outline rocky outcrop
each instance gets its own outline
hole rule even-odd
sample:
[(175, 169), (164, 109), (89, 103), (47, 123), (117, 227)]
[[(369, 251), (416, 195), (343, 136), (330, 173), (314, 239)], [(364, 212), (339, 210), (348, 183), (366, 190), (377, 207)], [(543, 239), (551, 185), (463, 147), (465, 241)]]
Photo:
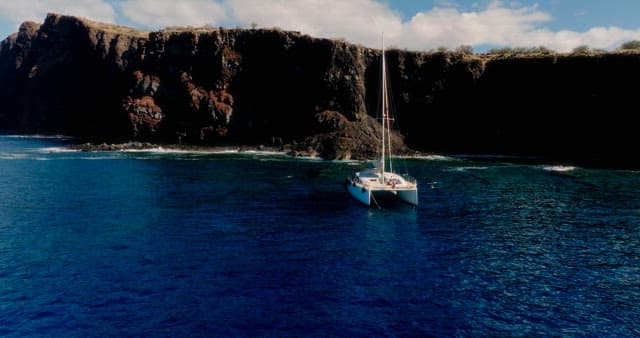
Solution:
[[(0, 45), (0, 130), (29, 133), (60, 133), (82, 137), (97, 143), (127, 141), (201, 145), (258, 145), (275, 146), (330, 158), (368, 158), (374, 155), (380, 127), (374, 118), (378, 106), (380, 50), (273, 29), (176, 29), (147, 32), (50, 13), (42, 25), (26, 22)], [(597, 55), (482, 56), (451, 53), (426, 53), (392, 50), (387, 52), (393, 98), (402, 135), (394, 136), (395, 148), (409, 152), (404, 143), (416, 150), (468, 154), (481, 153), (538, 156), (593, 164), (640, 167), (640, 162), (627, 154), (633, 153), (635, 115), (631, 104), (640, 70), (640, 55), (616, 53)]]

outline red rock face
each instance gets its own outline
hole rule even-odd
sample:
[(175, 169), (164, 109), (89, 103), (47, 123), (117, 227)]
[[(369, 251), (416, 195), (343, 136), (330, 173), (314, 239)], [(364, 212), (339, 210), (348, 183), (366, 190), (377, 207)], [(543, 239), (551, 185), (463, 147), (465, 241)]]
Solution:
[(338, 112), (326, 110), (315, 114), (315, 119), (317, 123), (319, 131), (335, 131), (344, 128), (349, 121), (345, 116)]
[(128, 113), (129, 119), (131, 123), (132, 135), (133, 138), (144, 138), (154, 134), (158, 131), (158, 128), (163, 118), (162, 109), (155, 104), (153, 97), (149, 96), (144, 96), (137, 99), (130, 99), (125, 105), (125, 109)]

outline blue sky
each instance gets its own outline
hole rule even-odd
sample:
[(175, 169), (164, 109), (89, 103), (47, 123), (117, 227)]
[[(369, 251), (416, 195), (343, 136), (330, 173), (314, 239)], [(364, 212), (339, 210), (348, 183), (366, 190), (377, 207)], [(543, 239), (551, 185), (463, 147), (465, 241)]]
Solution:
[(477, 52), (490, 47), (508, 46), (515, 47), (545, 46), (557, 51), (568, 51), (580, 45), (587, 45), (594, 48), (615, 49), (623, 42), (640, 39), (640, 1), (630, 0), (591, 1), (587, 0), (521, 0), (517, 1), (483, 0), (468, 1), (458, 0), (0, 0), (0, 36), (4, 38), (17, 30), (20, 23), (27, 20), (42, 22), (47, 12), (75, 15), (95, 20), (120, 24), (142, 29), (154, 30), (169, 26), (201, 26), (205, 24), (228, 27), (248, 27), (255, 23), (260, 27), (280, 27), (284, 29), (295, 30), (318, 37), (342, 38), (355, 43), (377, 47), (381, 30), (385, 32), (387, 45), (414, 50), (427, 50), (442, 47), (454, 48), (461, 45), (472, 45)]

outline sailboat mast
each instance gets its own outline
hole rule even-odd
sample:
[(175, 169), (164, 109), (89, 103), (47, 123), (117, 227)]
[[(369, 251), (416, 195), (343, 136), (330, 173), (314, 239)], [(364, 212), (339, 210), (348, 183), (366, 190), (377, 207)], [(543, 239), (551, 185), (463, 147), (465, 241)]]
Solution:
[(381, 183), (385, 182), (384, 181), (385, 161), (385, 125), (387, 117), (386, 106), (387, 106), (386, 89), (386, 63), (385, 59), (384, 38), (384, 33), (382, 33), (381, 59), (381, 64), (382, 80), (381, 78), (382, 86), (382, 90), (381, 94), (382, 102), (382, 134), (381, 165)]
[[(385, 108), (387, 136), (387, 147), (389, 167), (389, 172), (393, 172), (392, 152), (391, 143), (391, 137), (390, 126), (392, 118), (390, 115), (389, 106), (388, 92), (388, 88), (386, 86), (386, 80), (385, 82), (385, 91), (386, 103)], [(385, 66), (385, 74), (386, 72), (386, 64)]]

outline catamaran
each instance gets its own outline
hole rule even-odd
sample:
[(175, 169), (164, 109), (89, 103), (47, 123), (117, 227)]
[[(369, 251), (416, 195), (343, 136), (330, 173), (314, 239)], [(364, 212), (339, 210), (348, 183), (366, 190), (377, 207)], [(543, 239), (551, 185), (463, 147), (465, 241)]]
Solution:
[(357, 200), (367, 206), (372, 206), (372, 203), (379, 207), (378, 198), (390, 196), (401, 200), (409, 204), (416, 206), (418, 205), (418, 191), (417, 182), (408, 176), (395, 173), (392, 160), (391, 138), (390, 127), (392, 118), (389, 115), (389, 102), (387, 90), (387, 75), (384, 44), (384, 41), (382, 45), (381, 62), (381, 79), (382, 83), (381, 88), (381, 109), (382, 113), (381, 122), (382, 126), (380, 159), (375, 164), (375, 168), (361, 172), (357, 172), (346, 180), (346, 187), (350, 194)]

